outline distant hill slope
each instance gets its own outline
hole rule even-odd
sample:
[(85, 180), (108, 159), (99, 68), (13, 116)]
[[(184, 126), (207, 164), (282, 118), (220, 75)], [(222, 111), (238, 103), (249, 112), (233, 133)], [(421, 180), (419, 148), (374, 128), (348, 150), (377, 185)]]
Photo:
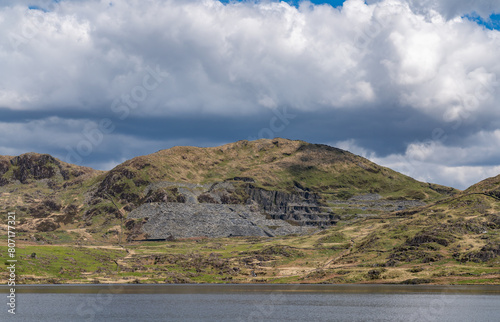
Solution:
[[(418, 265), (437, 262), (444, 264), (456, 261), (460, 263), (483, 263), (492, 268), (499, 267), (500, 241), (500, 176), (484, 180), (457, 194), (432, 202), (425, 206), (395, 212), (381, 216), (383, 221), (377, 223), (375, 218), (371, 218), (373, 224), (380, 225), (363, 238), (352, 253), (352, 257), (361, 256), (384, 261), (384, 266)], [(455, 273), (446, 273), (451, 281)], [(455, 279), (459, 279), (461, 275), (457, 273)], [(387, 220), (391, 220), (391, 223), (382, 224)], [(500, 278), (497, 271), (495, 278)], [(434, 277), (442, 277), (440, 274)], [(368, 225), (369, 221), (363, 224)]]
[(495, 177), (488, 178), (478, 183), (473, 185), (464, 191), (466, 193), (483, 193), (494, 196), (500, 198), (500, 175), (499, 175)]
[(66, 223), (72, 222), (74, 218), (78, 218), (79, 211), (82, 207), (82, 197), (85, 193), (84, 182), (88, 182), (104, 172), (89, 168), (66, 163), (47, 154), (27, 153), (19, 156), (0, 156), (0, 204), (4, 211), (15, 211), (19, 226), (15, 227), (20, 232), (26, 231), (39, 232), (56, 230)]

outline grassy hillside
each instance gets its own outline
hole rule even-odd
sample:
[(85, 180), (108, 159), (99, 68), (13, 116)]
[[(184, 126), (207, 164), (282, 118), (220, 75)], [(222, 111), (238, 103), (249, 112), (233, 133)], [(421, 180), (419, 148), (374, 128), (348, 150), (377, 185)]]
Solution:
[(254, 180), (256, 186), (272, 190), (293, 191), (297, 185), (321, 194), (328, 199), (346, 199), (355, 195), (370, 193), (377, 193), (386, 198), (416, 200), (434, 200), (457, 191), (451, 188), (420, 182), (387, 168), (375, 164), (366, 159), (343, 150), (323, 145), (310, 144), (302, 141), (293, 141), (282, 139), (267, 140), (263, 139), (255, 141), (243, 141), (212, 148), (176, 147), (145, 156), (138, 157), (125, 162), (109, 172), (100, 187), (109, 191), (124, 190), (137, 192), (150, 182), (161, 181), (196, 183), (202, 184), (222, 181), (236, 177), (246, 177)]
[(499, 176), (489, 178), (482, 181), (470, 187), (463, 192), (467, 193), (481, 193), (495, 197), (499, 198), (500, 200), (500, 175), (497, 175)]

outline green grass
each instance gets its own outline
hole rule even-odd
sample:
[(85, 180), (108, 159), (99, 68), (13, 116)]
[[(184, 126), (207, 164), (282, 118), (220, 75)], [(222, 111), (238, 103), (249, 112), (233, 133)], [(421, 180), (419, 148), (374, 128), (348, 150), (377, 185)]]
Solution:
[(465, 280), (459, 281), (455, 284), (464, 285), (469, 285), (488, 284), (500, 284), (500, 277), (498, 278), (493, 278), (477, 279)]
[[(125, 251), (120, 250), (100, 249), (96, 249), (76, 247), (52, 246), (18, 246), (16, 250), (17, 268), (17, 273), (19, 277), (34, 275), (46, 278), (69, 279), (85, 279), (84, 273), (95, 273), (98, 271), (112, 271), (116, 270), (116, 265), (113, 261), (125, 255)], [(2, 252), (1, 257), (2, 261), (6, 260), (6, 252)], [(30, 256), (36, 253), (35, 257)]]
[[(500, 267), (487, 263), (470, 263), (462, 264), (454, 260), (446, 248), (433, 242), (416, 247), (430, 253), (443, 252), (444, 257), (431, 265), (418, 260), (411, 262), (400, 262), (392, 267), (384, 267), (392, 250), (405, 242), (400, 235), (404, 231), (403, 218), (386, 225), (394, 228), (392, 232), (384, 235), (377, 232), (373, 224), (376, 220), (359, 220), (349, 225), (342, 225), (310, 236), (290, 236), (279, 238), (223, 238), (192, 240), (188, 239), (168, 242), (146, 242), (126, 246), (130, 253), (126, 260), (127, 252), (122, 250), (81, 247), (67, 247), (55, 245), (41, 246), (18, 246), (18, 272), (25, 283), (41, 282), (46, 283), (69, 281), (87, 283), (95, 280), (103, 282), (122, 279), (129, 283), (169, 283), (178, 282), (201, 283), (343, 283), (375, 282), (396, 283), (416, 278), (434, 280), (441, 283), (463, 283), (468, 284), (499, 283), (498, 279), (482, 276), (500, 274)], [(298, 272), (292, 276), (282, 276), (281, 270), (292, 267)], [(334, 267), (324, 267), (325, 263), (335, 258)], [(53, 232), (61, 239), (69, 238), (60, 232)], [(355, 247), (350, 250), (351, 238), (356, 239)], [(370, 228), (374, 232), (361, 238), (355, 236), (368, 233)], [(374, 270), (382, 269), (378, 275), (369, 272)], [(0, 256), (4, 261), (7, 253), (3, 252)], [(256, 271), (257, 277), (251, 277), (251, 271)], [(31, 253), (36, 253), (37, 258), (30, 258)], [(118, 268), (114, 261), (121, 263)]]

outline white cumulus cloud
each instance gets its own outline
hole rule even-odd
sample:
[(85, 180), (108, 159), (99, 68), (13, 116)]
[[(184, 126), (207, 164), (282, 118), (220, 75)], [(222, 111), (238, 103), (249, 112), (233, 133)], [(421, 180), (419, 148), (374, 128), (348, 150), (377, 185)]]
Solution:
[[(116, 121), (128, 118), (207, 117), (245, 117), (268, 113), (270, 109), (287, 108), (295, 113), (350, 115), (352, 122), (342, 125), (374, 130), (368, 135), (383, 137), (390, 128), (407, 148), (403, 158), (413, 153), (422, 171), (427, 164), (442, 165), (449, 170), (428, 171), (431, 182), (441, 180), (462, 186), (474, 175), (458, 175), (454, 172), (476, 167), (475, 175), (494, 173), (497, 154), (500, 111), (496, 103), (500, 100), (500, 31), (486, 29), (462, 16), (476, 12), (484, 17), (500, 10), (500, 4), (490, 1), (434, 1), (388, 0), (376, 1), (348, 0), (339, 8), (302, 2), (297, 8), (281, 1), (251, 1), (223, 4), (215, 0), (128, 0), (50, 1), (37, 1), (37, 9), (28, 1), (2, 1), (0, 7), (0, 108), (10, 111), (46, 113), (26, 136), (54, 137), (59, 134), (47, 120), (63, 112), (71, 111), (83, 116), (64, 138), (55, 140), (44, 146), (64, 148), (69, 138), (78, 137), (89, 115), (112, 118)], [(445, 128), (450, 140), (437, 142), (421, 148), (417, 139), (408, 139), (403, 123), (417, 129), (416, 120)], [(6, 133), (1, 147), (6, 153), (27, 148), (27, 142), (14, 147), (15, 137)], [(28, 128), (34, 121), (19, 120), (5, 121), (3, 129), (21, 124)], [(378, 116), (358, 125), (356, 116), (368, 112)], [(402, 124), (379, 125), (396, 113)], [(391, 155), (379, 157), (381, 161), (397, 167), (399, 163)], [(380, 155), (377, 146), (358, 146), (359, 150)], [(109, 139), (117, 143), (127, 141), (110, 134)], [(319, 123), (328, 128), (328, 120), (318, 119)], [(344, 147), (356, 141), (342, 139)], [(461, 181), (446, 181), (443, 176)], [(125, 137), (134, 137), (132, 129)]]

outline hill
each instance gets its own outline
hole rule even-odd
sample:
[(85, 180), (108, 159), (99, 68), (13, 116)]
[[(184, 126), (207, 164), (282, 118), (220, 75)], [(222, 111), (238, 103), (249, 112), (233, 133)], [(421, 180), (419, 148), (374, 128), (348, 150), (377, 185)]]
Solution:
[(291, 192), (299, 185), (309, 190), (331, 195), (331, 199), (347, 199), (353, 196), (368, 193), (377, 193), (386, 198), (430, 200), (438, 198), (444, 194), (455, 193), (454, 189), (420, 182), (346, 151), (329, 146), (282, 139), (266, 140), (251, 141), (243, 141), (212, 148), (176, 147), (149, 155), (135, 158), (125, 162), (109, 172), (102, 187), (111, 189), (120, 181), (125, 182), (127, 177), (133, 177), (143, 181), (134, 180), (134, 186), (143, 186), (145, 182), (165, 181), (202, 184), (219, 182), (239, 177), (250, 178), (259, 187)]
[(79, 196), (85, 191), (81, 189), (83, 183), (104, 172), (89, 168), (66, 163), (46, 154), (27, 153), (16, 157), (6, 156), (0, 156), (0, 201), (4, 211), (16, 212), (18, 216), (21, 230), (36, 232), (51, 231), (59, 228), (61, 224), (68, 221), (68, 212), (72, 216), (77, 216), (77, 210), (81, 207), (70, 203), (74, 200), (78, 200)]
[(212, 148), (176, 147), (126, 161), (109, 171), (98, 171), (65, 163), (50, 156), (31, 153), (15, 157), (0, 157), (0, 198), (5, 211), (15, 211), (18, 221), (20, 265), (25, 282), (155, 282), (178, 283), (183, 282), (350, 283), (359, 282), (382, 283), (500, 283), (500, 203), (498, 196), (500, 177), (487, 179), (463, 191), (418, 181), (346, 151), (327, 146), (283, 139), (243, 141)]
[(465, 190), (465, 193), (480, 193), (491, 196), (495, 197), (500, 198), (500, 175), (499, 175), (495, 177), (488, 178), (472, 186)]
[[(169, 206), (175, 218), (197, 223), (192, 217), (201, 210), (206, 217), (212, 214), (212, 223), (225, 220), (225, 216), (260, 213), (267, 221), (248, 220), (232, 227), (214, 234), (201, 228), (192, 232), (192, 238), (198, 235), (214, 237), (255, 234), (249, 227), (258, 225), (262, 228), (259, 234), (268, 236), (312, 230), (289, 227), (324, 227), (359, 216), (378, 214), (391, 210), (411, 208), (457, 193), (455, 189), (418, 181), (346, 151), (328, 146), (284, 139), (243, 141), (212, 148), (176, 147), (131, 159), (106, 172), (68, 164), (50, 156), (30, 153), (15, 157), (1, 157), (0, 162), (0, 177), (3, 205), (6, 210), (16, 210), (23, 222), (21, 229), (39, 235), (35, 238), (51, 239), (42, 233), (60, 230), (65, 239), (76, 239), (80, 241), (90, 238), (103, 241), (118, 240), (126, 233), (129, 240), (139, 238), (167, 238), (179, 229), (162, 230), (151, 226), (158, 226), (159, 213), (144, 206), (152, 203), (183, 204), (182, 207)], [(241, 205), (239, 213), (227, 205)], [(211, 204), (219, 204), (215, 209)], [(148, 223), (140, 218), (148, 218)]]
[[(145, 203), (158, 202), (193, 204), (230, 204), (251, 205), (271, 220), (287, 220), (291, 225), (308, 226), (329, 226), (346, 216), (350, 217), (359, 214), (380, 213), (389, 209), (400, 209), (422, 204), (458, 192), (451, 188), (420, 182), (346, 151), (324, 145), (311, 144), (301, 141), (275, 140), (241, 141), (215, 148), (176, 147), (126, 161), (105, 174), (90, 188), (83, 218), (89, 226), (100, 220), (99, 227), (109, 226), (109, 219), (102, 218), (102, 214), (114, 213), (118, 218), (125, 213), (136, 219), (147, 218), (152, 221), (144, 229), (138, 228), (135, 222), (128, 225), (132, 231), (142, 231), (157, 238), (166, 238), (173, 234), (172, 230), (162, 232), (151, 227), (159, 224), (158, 214), (149, 208), (142, 207)], [(183, 215), (196, 213), (195, 209), (185, 205)], [(233, 213), (227, 206), (219, 206), (218, 213)], [(225, 234), (212, 234), (199, 231), (202, 236), (221, 237)], [(281, 226), (274, 222), (268, 222), (266, 226)], [(275, 235), (267, 229), (263, 234)], [(205, 216), (210, 212), (205, 205)], [(250, 222), (251, 227), (257, 222)]]

